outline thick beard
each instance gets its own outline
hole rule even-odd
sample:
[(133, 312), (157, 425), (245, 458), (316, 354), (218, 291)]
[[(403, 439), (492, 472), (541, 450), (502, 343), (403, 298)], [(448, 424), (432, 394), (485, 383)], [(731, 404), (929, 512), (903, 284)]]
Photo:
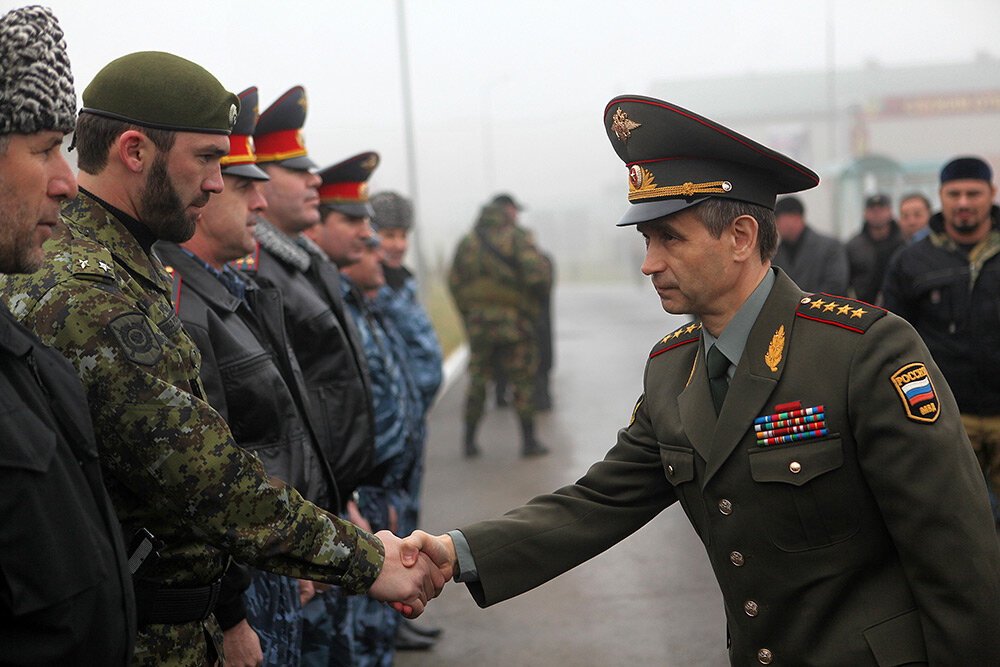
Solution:
[(0, 183), (0, 200), (9, 204), (8, 210), (4, 211), (2, 223), (5, 227), (0, 230), (0, 273), (8, 274), (23, 273), (32, 273), (38, 270), (44, 262), (44, 253), (35, 243), (35, 225), (28, 226), (25, 221), (31, 219), (27, 204), (16, 197), (16, 191)]
[(185, 215), (186, 207), (181, 201), (170, 179), (166, 166), (166, 154), (161, 152), (154, 159), (145, 183), (140, 193), (140, 219), (158, 239), (179, 243), (189, 240), (195, 232), (195, 221)]

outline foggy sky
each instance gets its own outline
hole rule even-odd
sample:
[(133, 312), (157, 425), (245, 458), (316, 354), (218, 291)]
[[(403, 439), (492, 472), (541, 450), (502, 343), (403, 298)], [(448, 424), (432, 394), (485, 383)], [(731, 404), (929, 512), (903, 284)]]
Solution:
[[(554, 211), (587, 210), (610, 227), (626, 205), (625, 171), (604, 135), (601, 116), (607, 100), (620, 93), (647, 94), (653, 82), (695, 79), (751, 72), (820, 71), (831, 61), (837, 67), (857, 67), (873, 60), (885, 65), (968, 61), (979, 53), (1000, 54), (1000, 6), (993, 0), (912, 1), (898, 0), (795, 0), (690, 2), (529, 0), (481, 1), (414, 0), (405, 3), (418, 159), (419, 219), (425, 249), (448, 248), (471, 222), (480, 204), (499, 189), (512, 191), (530, 206), (524, 217), (529, 225)], [(372, 179), (373, 191), (388, 188), (408, 193), (395, 0), (293, 2), (179, 0), (151, 3), (107, 1), (49, 0), (65, 31), (79, 95), (99, 69), (116, 57), (139, 50), (165, 50), (202, 64), (234, 93), (254, 84), (260, 88), (261, 111), (292, 85), (305, 85), (310, 102), (304, 136), (311, 156), (322, 167), (366, 150), (378, 150), (383, 161)], [(713, 109), (694, 109), (711, 118)]]

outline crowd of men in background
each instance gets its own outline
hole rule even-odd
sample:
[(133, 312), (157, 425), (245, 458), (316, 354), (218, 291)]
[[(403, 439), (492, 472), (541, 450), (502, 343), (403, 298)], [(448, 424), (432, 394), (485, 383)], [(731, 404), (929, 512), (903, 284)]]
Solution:
[(1000, 492), (1000, 357), (1000, 210), (994, 203), (996, 192), (992, 168), (979, 157), (960, 157), (948, 162), (940, 172), (940, 210), (932, 215), (931, 201), (922, 193), (905, 194), (899, 202), (898, 219), (893, 216), (890, 196), (878, 192), (865, 199), (862, 229), (845, 244), (811, 229), (805, 222), (805, 208), (799, 199), (791, 196), (779, 199), (774, 212), (781, 241), (773, 263), (783, 269), (803, 290), (850, 296), (885, 308), (903, 317), (916, 329), (935, 358), (955, 394), (966, 427), (988, 483), (996, 519), (1000, 523), (996, 500)]

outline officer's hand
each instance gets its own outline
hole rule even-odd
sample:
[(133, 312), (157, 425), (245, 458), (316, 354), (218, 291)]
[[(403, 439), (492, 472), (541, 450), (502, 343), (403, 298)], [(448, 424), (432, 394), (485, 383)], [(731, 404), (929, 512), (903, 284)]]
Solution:
[(439, 569), (446, 581), (452, 578), (457, 568), (457, 556), (452, 538), (448, 535), (433, 536), (421, 530), (416, 530), (408, 537), (403, 540), (401, 550), (404, 564), (409, 566), (416, 562), (416, 557), (419, 552), (428, 556)]
[(238, 624), (223, 632), (225, 661), (226, 667), (261, 667), (263, 663), (263, 655), (258, 636), (245, 619)]
[(408, 564), (404, 564), (400, 549), (402, 541), (386, 529), (375, 534), (384, 546), (385, 555), (382, 571), (367, 593), (372, 597), (389, 603), (408, 618), (415, 618), (422, 613), (427, 602), (438, 594), (444, 586), (445, 578), (441, 570), (426, 554), (419, 553), (414, 561), (412, 554), (408, 556)]

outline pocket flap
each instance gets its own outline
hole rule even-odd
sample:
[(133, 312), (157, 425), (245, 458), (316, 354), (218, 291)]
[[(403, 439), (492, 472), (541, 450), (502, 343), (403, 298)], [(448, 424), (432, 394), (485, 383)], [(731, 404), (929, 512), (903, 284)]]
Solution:
[(663, 463), (666, 479), (673, 485), (689, 482), (694, 478), (695, 472), (694, 450), (666, 445), (659, 443), (662, 463)]
[(823, 474), (840, 467), (843, 463), (842, 439), (838, 438), (809, 441), (792, 445), (775, 447), (771, 446), (757, 447), (749, 450), (749, 460), (752, 478), (758, 482), (780, 482), (800, 486)]
[(926, 664), (928, 659), (918, 610), (914, 609), (883, 621), (864, 630), (863, 635), (880, 667), (887, 667), (916, 663)]

